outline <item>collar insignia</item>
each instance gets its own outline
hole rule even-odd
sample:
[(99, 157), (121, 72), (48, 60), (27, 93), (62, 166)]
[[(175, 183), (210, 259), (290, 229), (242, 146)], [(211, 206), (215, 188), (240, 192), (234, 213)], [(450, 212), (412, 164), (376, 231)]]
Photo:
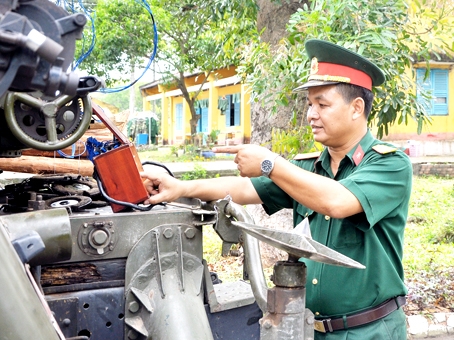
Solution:
[(352, 158), (353, 158), (355, 165), (358, 166), (361, 162), (365, 154), (361, 146), (362, 145), (358, 145), (358, 146), (355, 151)]

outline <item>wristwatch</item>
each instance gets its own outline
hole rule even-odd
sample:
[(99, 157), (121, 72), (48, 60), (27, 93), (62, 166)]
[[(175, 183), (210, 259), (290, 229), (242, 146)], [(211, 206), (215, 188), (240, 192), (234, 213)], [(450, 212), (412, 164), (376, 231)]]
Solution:
[(275, 155), (275, 157), (271, 158), (264, 159), (261, 163), (261, 168), (262, 176), (269, 177), (274, 167), (275, 159), (280, 155)]

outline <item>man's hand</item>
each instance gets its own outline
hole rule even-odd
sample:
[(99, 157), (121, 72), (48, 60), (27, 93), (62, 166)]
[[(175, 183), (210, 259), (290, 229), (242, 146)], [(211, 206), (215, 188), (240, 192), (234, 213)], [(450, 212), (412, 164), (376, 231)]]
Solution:
[(145, 201), (144, 204), (151, 204), (155, 205), (164, 202), (171, 202), (177, 199), (182, 196), (182, 191), (181, 182), (177, 179), (171, 176), (167, 172), (159, 171), (153, 171), (149, 170), (140, 173), (141, 178), (144, 179), (144, 185), (146, 189), (150, 194), (150, 198)]
[(242, 145), (234, 146), (219, 147), (213, 148), (213, 152), (218, 153), (225, 153), (236, 154), (234, 162), (238, 164), (237, 168), (240, 172), (240, 175), (244, 177), (258, 177), (262, 175), (261, 168), (261, 163), (264, 159), (269, 158), (275, 158), (275, 154), (269, 150), (263, 147), (257, 145), (247, 144)]

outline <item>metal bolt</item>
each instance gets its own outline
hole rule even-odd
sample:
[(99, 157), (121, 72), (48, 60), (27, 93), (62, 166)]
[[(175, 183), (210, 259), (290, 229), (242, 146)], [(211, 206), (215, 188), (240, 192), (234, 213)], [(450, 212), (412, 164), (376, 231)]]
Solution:
[(86, 228), (88, 227), (88, 224), (87, 223), (83, 223), (83, 227)]
[(185, 236), (189, 239), (191, 239), (195, 237), (195, 230), (193, 228), (189, 228), (185, 230)]
[(62, 325), (66, 327), (67, 327), (71, 324), (71, 320), (67, 318), (66, 318), (62, 321)]
[(166, 228), (163, 233), (164, 237), (168, 239), (172, 237), (173, 237), (173, 232), (171, 228)]
[(135, 301), (133, 301), (129, 303), (128, 308), (131, 313), (137, 313), (140, 307), (139, 303)]
[(138, 338), (138, 333), (134, 330), (129, 330), (128, 335), (127, 333), (128, 339), (134, 340)]
[(93, 232), (92, 237), (92, 241), (97, 245), (101, 245), (105, 243), (108, 239), (108, 234), (103, 230), (97, 230)]
[(82, 14), (79, 14), (74, 17), (74, 23), (79, 26), (84, 26), (87, 21), (86, 16)]
[(194, 267), (194, 263), (195, 265), (194, 261), (190, 260), (187, 260), (186, 264), (185, 265), (186, 269), (189, 270), (193, 269)]
[(306, 319), (306, 323), (309, 325), (313, 325), (314, 323), (314, 317), (313, 315), (309, 315)]

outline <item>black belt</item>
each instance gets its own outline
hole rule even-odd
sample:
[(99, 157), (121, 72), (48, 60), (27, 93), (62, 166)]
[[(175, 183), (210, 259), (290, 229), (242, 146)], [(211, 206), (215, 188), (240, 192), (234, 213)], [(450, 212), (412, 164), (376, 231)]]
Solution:
[(331, 318), (315, 320), (314, 327), (315, 330), (322, 333), (331, 332), (364, 325), (375, 321), (385, 317), (406, 304), (406, 296), (398, 296), (398, 297), (390, 299), (375, 307), (353, 315), (331, 319)]

